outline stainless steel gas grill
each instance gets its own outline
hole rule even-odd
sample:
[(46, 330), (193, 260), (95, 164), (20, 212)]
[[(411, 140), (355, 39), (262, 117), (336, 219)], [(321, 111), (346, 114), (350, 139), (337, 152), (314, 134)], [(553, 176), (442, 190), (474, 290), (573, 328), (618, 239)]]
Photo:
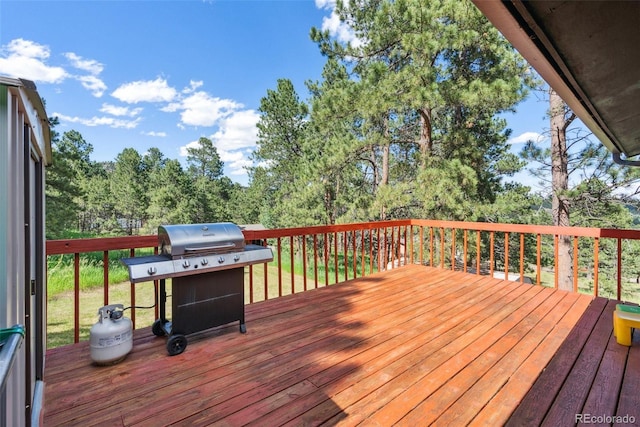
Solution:
[[(159, 318), (153, 324), (153, 333), (158, 336), (168, 335), (167, 348), (169, 355), (181, 354), (187, 346), (187, 335), (239, 320), (240, 332), (246, 333), (244, 314), (244, 266), (273, 261), (273, 255), (270, 248), (257, 245), (246, 245), (241, 228), (232, 223), (214, 223), (210, 224), (161, 225), (158, 230), (159, 255), (122, 259), (128, 269), (131, 283), (159, 280), (159, 292), (156, 298), (159, 308)], [(172, 321), (166, 319), (166, 285), (164, 281), (171, 277), (172, 295)]]

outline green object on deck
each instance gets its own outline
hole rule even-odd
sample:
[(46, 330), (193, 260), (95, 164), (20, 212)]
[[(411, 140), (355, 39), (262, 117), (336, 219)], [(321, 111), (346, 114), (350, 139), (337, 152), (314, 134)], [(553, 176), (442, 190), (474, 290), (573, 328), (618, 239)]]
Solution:
[(630, 313), (640, 314), (640, 306), (635, 306), (623, 304), (617, 304), (615, 309), (622, 311)]
[(1, 329), (0, 330), (0, 342), (1, 342), (5, 341), (8, 336), (14, 334), (18, 333), (19, 334), (24, 338), (25, 334), (25, 330), (24, 327), (20, 326), (15, 326), (11, 328)]

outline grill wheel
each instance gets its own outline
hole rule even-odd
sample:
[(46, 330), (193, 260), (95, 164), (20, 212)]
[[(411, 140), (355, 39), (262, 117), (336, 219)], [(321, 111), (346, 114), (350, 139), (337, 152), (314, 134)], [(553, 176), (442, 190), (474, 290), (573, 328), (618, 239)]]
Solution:
[(185, 336), (177, 334), (179, 335), (174, 335), (170, 336), (167, 342), (167, 350), (169, 355), (172, 356), (180, 354), (186, 349), (187, 345), (187, 340)]

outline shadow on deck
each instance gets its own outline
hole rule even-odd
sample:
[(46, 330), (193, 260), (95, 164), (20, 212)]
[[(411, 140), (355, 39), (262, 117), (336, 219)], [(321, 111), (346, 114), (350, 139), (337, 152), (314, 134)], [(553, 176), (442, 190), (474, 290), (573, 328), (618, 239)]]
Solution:
[(247, 334), (239, 334), (236, 323), (190, 337), (186, 351), (178, 356), (167, 357), (164, 338), (153, 337), (149, 328), (134, 331), (134, 348), (123, 362), (109, 367), (92, 366), (87, 342), (49, 350), (46, 359), (44, 425), (261, 425), (429, 425), (499, 425), (510, 421), (513, 425), (549, 423), (557, 425), (575, 424), (575, 413), (609, 416), (625, 413), (640, 419), (640, 396), (625, 390), (638, 390), (640, 356), (637, 342), (631, 349), (617, 345), (612, 337), (611, 311), (614, 304), (598, 298), (480, 276), (413, 265), (336, 285), (246, 306)]

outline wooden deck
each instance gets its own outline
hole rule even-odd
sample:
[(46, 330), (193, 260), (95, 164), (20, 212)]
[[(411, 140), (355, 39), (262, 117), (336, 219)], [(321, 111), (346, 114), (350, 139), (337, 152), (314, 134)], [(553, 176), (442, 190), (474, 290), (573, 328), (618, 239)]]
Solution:
[(44, 425), (150, 425), (344, 425), (492, 425), (565, 421), (583, 410), (595, 415), (614, 415), (624, 410), (639, 419), (640, 348), (635, 343), (631, 350), (612, 341), (611, 305), (602, 299), (462, 273), (417, 266), (409, 266), (340, 284), (247, 306), (247, 334), (239, 334), (237, 323), (192, 336), (184, 354), (168, 357), (164, 338), (153, 337), (149, 328), (135, 331), (133, 351), (119, 364), (106, 367), (92, 366), (87, 342), (48, 351), (46, 359)]

